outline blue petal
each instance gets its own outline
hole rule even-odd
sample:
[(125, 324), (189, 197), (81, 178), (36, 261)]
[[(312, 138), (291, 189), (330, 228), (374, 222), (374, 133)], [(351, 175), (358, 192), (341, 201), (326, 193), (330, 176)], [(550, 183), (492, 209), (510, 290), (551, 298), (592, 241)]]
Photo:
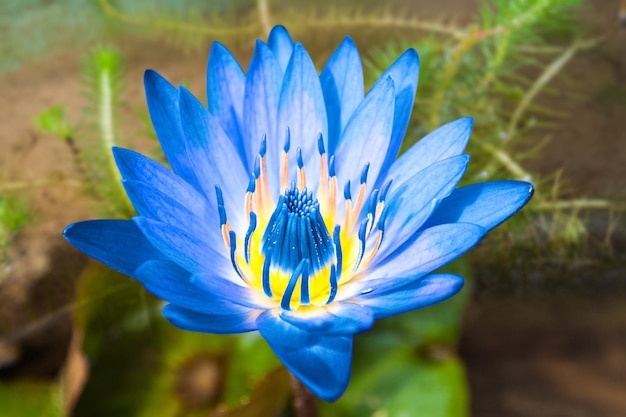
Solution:
[(380, 293), (404, 286), (412, 282), (416, 279), (433, 271), (460, 256), (472, 247), (483, 237), (488, 230), (477, 225), (465, 223), (456, 223), (438, 225), (420, 232), (418, 237), (412, 242), (397, 250), (393, 255), (380, 260), (375, 260), (375, 264), (368, 267), (361, 275), (357, 275), (353, 280), (340, 287), (337, 296), (337, 300), (348, 300), (365, 295), (375, 290)]
[(144, 76), (144, 82), (148, 107), (153, 126), (165, 155), (174, 172), (197, 189), (201, 189), (186, 151), (184, 134), (182, 130), (179, 112), (178, 91), (166, 80), (155, 71), (147, 70)]
[(126, 275), (133, 277), (136, 269), (145, 262), (152, 259), (162, 259), (166, 257), (150, 244), (133, 222), (125, 220), (92, 220), (69, 225), (63, 232), (65, 238), (74, 246), (81, 251), (114, 269)]
[(534, 191), (532, 184), (519, 181), (495, 181), (462, 187), (455, 190), (450, 196), (443, 200), (439, 206), (426, 223), (424, 227), (430, 227), (438, 224), (458, 222), (476, 224), (490, 230), (498, 225), (514, 214), (529, 201)]
[(237, 149), (242, 160), (246, 159), (242, 132), (243, 122), (243, 105), (245, 82), (245, 76), (239, 64), (228, 50), (218, 42), (214, 42), (210, 53), (207, 70), (207, 87), (208, 109), (218, 120), (220, 125)]
[(190, 273), (170, 261), (161, 261), (153, 260), (143, 264), (136, 270), (136, 278), (141, 281), (145, 288), (157, 297), (186, 309), (209, 314), (224, 314), (230, 311), (235, 314), (243, 311), (241, 305), (229, 302), (219, 294), (213, 293), (200, 286), (195, 285), (190, 279)]
[(124, 179), (136, 181), (144, 183), (161, 193), (169, 196), (173, 199), (193, 212), (198, 214), (203, 213), (217, 213), (217, 207), (213, 206), (209, 207), (207, 199), (188, 183), (158, 163), (134, 151), (121, 148), (113, 147), (113, 154), (119, 170)]
[(167, 195), (147, 184), (133, 180), (122, 180), (128, 196), (139, 215), (151, 218), (160, 222), (167, 223), (184, 230), (198, 228), (204, 236), (212, 236), (215, 242), (221, 242), (222, 239), (219, 222), (214, 212), (211, 217), (208, 212), (195, 213), (186, 206)]
[(326, 335), (351, 335), (363, 332), (371, 328), (374, 322), (374, 316), (371, 309), (362, 305), (351, 303), (334, 303), (328, 306), (302, 312), (298, 311), (281, 311), (280, 316), (283, 320), (303, 330), (313, 333), (322, 333)]
[(392, 238), (384, 240), (380, 250), (378, 256), (385, 256), (406, 242), (422, 225), (436, 208), (439, 201), (448, 196), (453, 190), (464, 174), (469, 160), (468, 155), (459, 155), (432, 165), (416, 174), (404, 183), (389, 196), (386, 216), (385, 235)]
[(244, 124), (246, 128), (244, 134), (244, 145), (246, 149), (248, 171), (252, 171), (255, 159), (259, 151), (261, 141), (266, 135), (269, 142), (281, 140), (282, 132), (276, 132), (277, 113), (280, 91), (283, 78), (283, 73), (276, 58), (268, 46), (261, 41), (257, 41), (256, 48), (247, 73), (244, 97)]
[(350, 37), (346, 37), (330, 58), (321, 73), (320, 79), (325, 101), (326, 110), (328, 115), (328, 146), (327, 151), (330, 156), (334, 154), (342, 133), (352, 115), (364, 96), (364, 83), (360, 55), (354, 43)]
[(417, 279), (408, 284), (396, 289), (382, 293), (376, 289), (369, 293), (358, 298), (357, 302), (372, 309), (376, 319), (380, 319), (414, 310), (432, 305), (451, 297), (460, 291), (464, 285), (464, 281), (462, 277), (450, 274), (439, 274), (437, 275), (431, 275)]
[(213, 206), (217, 206), (215, 185), (220, 186), (224, 192), (223, 195), (229, 221), (236, 230), (245, 230), (243, 212), (242, 208), (245, 194), (250, 178), (236, 150), (215, 119), (202, 105), (196, 98), (183, 87), (180, 87), (180, 102), (181, 118), (187, 139), (187, 149), (190, 156), (190, 160), (206, 196)]
[(293, 41), (285, 27), (281, 25), (277, 25), (270, 32), (268, 40), (268, 45), (276, 57), (283, 72), (285, 72), (292, 54), (293, 52)]
[(241, 305), (253, 308), (265, 309), (273, 307), (275, 304), (259, 290), (250, 287), (240, 279), (236, 281), (228, 280), (210, 273), (202, 273), (191, 276), (191, 283), (201, 290), (209, 293), (218, 295), (227, 301), (233, 304)]
[(461, 154), (465, 148), (471, 134), (473, 119), (468, 117), (457, 120), (440, 127), (423, 138), (404, 153), (400, 157), (391, 167), (387, 177), (394, 179), (390, 190), (395, 189), (418, 172), (431, 165), (439, 161)]
[(398, 58), (379, 79), (372, 88), (375, 88), (377, 83), (383, 83), (387, 76), (393, 80), (395, 88), (395, 99), (393, 129), (383, 169), (381, 173), (383, 175), (386, 173), (387, 169), (395, 160), (402, 143), (410, 118), (415, 98), (418, 82), (420, 64), (417, 52), (413, 49), (409, 49)]
[(143, 217), (136, 217), (132, 219), (150, 243), (172, 261), (192, 273), (208, 272), (234, 280), (238, 280), (230, 261), (225, 255), (226, 249), (221, 247), (198, 233), (193, 229), (184, 231), (173, 226)]
[(302, 382), (313, 394), (326, 401), (335, 401), (344, 393), (349, 381), (351, 367), (352, 345), (352, 336), (328, 336), (318, 333), (311, 333), (303, 330), (284, 321), (271, 309), (261, 314), (257, 320), (258, 329), (275, 353), (292, 374)]
[(230, 334), (243, 333), (257, 330), (256, 320), (260, 312), (243, 307), (236, 307), (226, 311), (221, 314), (207, 314), (185, 309), (174, 304), (169, 304), (164, 306), (162, 312), (165, 318), (171, 322), (175, 326), (185, 330), (199, 332), (215, 334)]
[(394, 110), (394, 83), (390, 77), (373, 87), (354, 112), (345, 129), (335, 151), (336, 158), (337, 176), (340, 184), (344, 184), (348, 179), (353, 182), (353, 193), (359, 185), (358, 179), (366, 163), (370, 164), (367, 180), (368, 188), (375, 183), (382, 167), (389, 144), (389, 139), (392, 131)]
[[(282, 86), (279, 104), (277, 130), (278, 137), (289, 128), (291, 150), (301, 149), (305, 168), (308, 172), (314, 174), (307, 177), (307, 187), (315, 192), (320, 175), (314, 175), (320, 171), (320, 157), (318, 149), (318, 135), (322, 135), (326, 147), (328, 135), (327, 118), (323, 95), (318, 74), (315, 67), (308, 54), (302, 45), (297, 43), (286, 71)], [(280, 159), (284, 142), (279, 140), (268, 141), (268, 171), (278, 174), (280, 170)], [(296, 152), (292, 152), (290, 159), (291, 172), (295, 172), (296, 162)]]

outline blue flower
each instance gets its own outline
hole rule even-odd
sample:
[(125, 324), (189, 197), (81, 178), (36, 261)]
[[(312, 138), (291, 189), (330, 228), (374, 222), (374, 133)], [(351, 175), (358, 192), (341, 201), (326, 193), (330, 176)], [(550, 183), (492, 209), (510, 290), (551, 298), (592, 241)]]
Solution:
[(430, 274), (476, 244), (484, 234), (520, 209), (533, 193), (530, 183), (499, 181), (456, 188), (470, 160), (463, 152), (472, 130), (472, 118), (463, 118), (438, 128), (396, 159), (408, 123), (417, 87), (419, 63), (416, 51), (408, 49), (365, 94), (360, 56), (351, 38), (344, 39), (319, 75), (303, 45), (294, 42), (281, 25), (272, 30), (267, 44), (259, 40), (246, 76), (227, 48), (215, 42), (209, 56), (207, 79), (208, 109), (183, 87), (175, 88), (153, 70), (145, 73), (145, 88), (152, 122), (172, 171), (136, 152), (117, 148), (113, 150), (127, 194), (139, 215), (131, 220), (96, 220), (71, 224), (64, 235), (76, 248), (140, 282), (152, 293), (168, 302), (162, 313), (172, 324), (186, 330), (220, 334), (259, 331), (289, 370), (316, 395), (331, 402), (341, 396), (349, 383), (353, 336), (370, 328), (375, 320), (431, 305), (458, 293), (464, 280), (453, 274)]

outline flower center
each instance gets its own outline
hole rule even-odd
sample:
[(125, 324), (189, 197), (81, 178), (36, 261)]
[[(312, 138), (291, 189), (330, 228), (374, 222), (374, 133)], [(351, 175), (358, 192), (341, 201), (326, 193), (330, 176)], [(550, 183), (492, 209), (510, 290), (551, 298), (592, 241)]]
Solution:
[(343, 208), (340, 200), (334, 158), (326, 155), (322, 138), (317, 139), (320, 161), (319, 180), (315, 194), (307, 188), (307, 177), (300, 148), (296, 150), (297, 169), (294, 180), (289, 187), (289, 135), (287, 135), (280, 166), (280, 188), (286, 191), (275, 200), (270, 192), (266, 170), (265, 143), (263, 139), (243, 204), (248, 220), (248, 228), (243, 239), (238, 236), (228, 222), (221, 188), (216, 187), (220, 223), (223, 238), (235, 271), (247, 284), (262, 291), (267, 297), (278, 302), (283, 310), (292, 310), (311, 305), (322, 306), (333, 302), (339, 286), (349, 281), (369, 264), (377, 252), (382, 242), (384, 221), (384, 201), (391, 181), (386, 182), (380, 189), (373, 189), (367, 197), (367, 178), (369, 163), (363, 167), (356, 199), (352, 198), (350, 180), (343, 184)]
[(312, 272), (318, 272), (331, 261), (335, 253), (335, 249), (319, 209), (319, 203), (305, 187), (300, 193), (294, 182), (290, 189), (285, 190), (284, 194), (279, 197), (277, 206), (270, 219), (261, 240), (261, 252), (265, 257), (265, 262), (271, 268), (293, 273), (303, 260), (309, 260), (308, 268)]

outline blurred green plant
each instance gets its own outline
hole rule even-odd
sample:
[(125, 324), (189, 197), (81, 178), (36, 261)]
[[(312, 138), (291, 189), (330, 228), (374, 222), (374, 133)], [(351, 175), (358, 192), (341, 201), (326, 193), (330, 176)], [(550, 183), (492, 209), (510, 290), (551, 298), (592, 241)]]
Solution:
[[(412, 47), (419, 51), (421, 59), (420, 85), (408, 138), (418, 139), (443, 123), (468, 115), (475, 115), (474, 133), (468, 147), (473, 160), (465, 177), (467, 182), (512, 178), (533, 182), (536, 188), (535, 196), (523, 214), (492, 233), (557, 254), (566, 247), (565, 256), (571, 256), (590, 236), (580, 214), (597, 209), (623, 211), (625, 206), (612, 201), (585, 198), (567, 199), (558, 175), (543, 177), (524, 168), (523, 162), (538, 155), (547, 139), (547, 132), (559, 122), (566, 120), (570, 115), (551, 106), (548, 102), (569, 92), (554, 86), (556, 77), (562, 77), (556, 84), (565, 82), (564, 69), (578, 52), (596, 46), (604, 37), (585, 37), (575, 16), (583, 0), (494, 0), (483, 4), (480, 15), (476, 22), (463, 29), (431, 29), (429, 35), (416, 41), (406, 37), (373, 49), (365, 63), (369, 81), (390, 64), (399, 51)], [(404, 142), (405, 149), (414, 143), (409, 140)]]
[(8, 250), (12, 245), (13, 239), (23, 226), (27, 224), (31, 218), (31, 213), (27, 204), (27, 200), (25, 196), (19, 196), (11, 194), (0, 194), (0, 268), (3, 268), (0, 272), (0, 277), (4, 275), (4, 268), (9, 261)]
[(118, 145), (120, 116), (123, 105), (121, 98), (124, 88), (123, 80), (124, 68), (123, 54), (114, 47), (98, 46), (91, 49), (83, 59), (81, 70), (81, 80), (86, 89), (82, 93), (88, 100), (88, 105), (85, 109), (85, 123), (92, 129), (80, 129), (80, 125), (72, 122), (64, 106), (56, 105), (37, 115), (33, 120), (34, 125), (41, 131), (59, 138), (68, 145), (74, 157), (74, 161), (81, 175), (86, 190), (98, 200), (98, 211), (106, 215), (125, 218), (130, 216), (135, 212), (127, 198), (121, 182), (121, 178), (111, 151), (112, 147)]
[(124, 61), (122, 53), (116, 48), (103, 46), (99, 46), (91, 49), (84, 59), (81, 72), (82, 81), (86, 88), (84, 93), (90, 104), (85, 110), (89, 121), (95, 128), (95, 135), (86, 134), (80, 145), (87, 168), (86, 174), (90, 184), (90, 189), (95, 192), (100, 201), (104, 203), (100, 211), (108, 211), (107, 214), (126, 218), (133, 214), (134, 210), (126, 196), (121, 181), (121, 177), (110, 149), (119, 144), (119, 127), (123, 105), (121, 98), (124, 87), (122, 80), (124, 72)]
[(72, 123), (65, 107), (61, 105), (57, 105), (50, 108), (37, 115), (33, 120), (34, 125), (42, 132), (55, 136), (65, 141), (72, 141), (78, 130), (78, 126)]

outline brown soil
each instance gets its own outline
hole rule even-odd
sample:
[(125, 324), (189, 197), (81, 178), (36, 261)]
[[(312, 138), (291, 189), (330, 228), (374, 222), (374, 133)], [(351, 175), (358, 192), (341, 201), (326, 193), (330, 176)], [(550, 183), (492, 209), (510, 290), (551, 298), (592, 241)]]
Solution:
[[(46, 179), (53, 180), (52, 186), (28, 188), (28, 195), (36, 218), (19, 235), (10, 254), (12, 261), (0, 279), (0, 377), (25, 373), (35, 376), (52, 376), (57, 372), (70, 339), (71, 328), (69, 319), (74, 281), (86, 260), (61, 238), (61, 230), (71, 222), (94, 217), (93, 210), (76, 184), (79, 177), (69, 148), (58, 139), (36, 132), (31, 123), (32, 117), (53, 105), (65, 104), (74, 120), (78, 120), (86, 103), (80, 94), (79, 53), (70, 51), (48, 58), (27, 63), (20, 70), (0, 76), (0, 90), (5, 99), (0, 104), (1, 147), (0, 161), (2, 182), (35, 182)], [(510, 417), (531, 416), (554, 417), (615, 417), (626, 415), (626, 325), (623, 292), (616, 293), (610, 287), (591, 299), (568, 289), (541, 297), (526, 295), (490, 295), (474, 301), (468, 311), (461, 352), (468, 366), (474, 415), (478, 417)], [(548, 174), (561, 167), (574, 196), (626, 198), (626, 130), (622, 128), (626, 111), (626, 28), (612, 34), (609, 40), (597, 48), (579, 54), (567, 68), (579, 98), (562, 103), (563, 108), (574, 116), (552, 131), (552, 139), (532, 168)], [(205, 53), (186, 55), (174, 48), (127, 39), (123, 47), (127, 67), (126, 114), (135, 106), (143, 106), (142, 73), (146, 67), (154, 68), (174, 83), (185, 81), (201, 96), (204, 86)], [(604, 28), (617, 25), (617, 1), (596, 0), (588, 19), (592, 28)], [(477, 2), (457, 1), (440, 2), (443, 9), (473, 13)], [(142, 129), (135, 117), (126, 116), (124, 132), (134, 132)], [(245, 61), (250, 57), (251, 45), (242, 46), (240, 57)], [(146, 151), (153, 145), (136, 141), (133, 147)]]

